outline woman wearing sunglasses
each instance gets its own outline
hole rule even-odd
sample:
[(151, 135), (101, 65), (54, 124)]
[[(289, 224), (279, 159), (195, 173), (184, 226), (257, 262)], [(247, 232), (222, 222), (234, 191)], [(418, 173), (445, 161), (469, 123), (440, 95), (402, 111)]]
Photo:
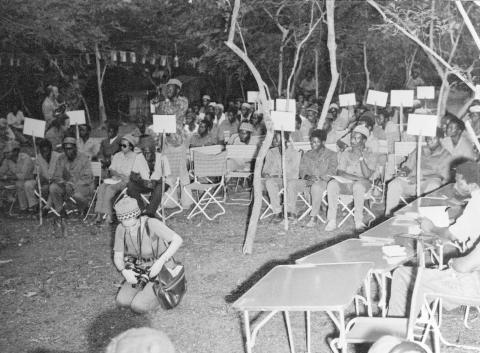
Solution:
[(126, 187), (137, 155), (134, 151), (135, 146), (139, 140), (130, 134), (127, 134), (121, 138), (120, 145), (121, 150), (113, 156), (109, 170), (110, 178), (104, 180), (104, 183), (99, 186), (97, 193), (97, 200), (95, 208), (96, 216), (95, 223), (100, 224), (105, 220), (109, 223), (113, 223), (113, 203), (114, 197)]

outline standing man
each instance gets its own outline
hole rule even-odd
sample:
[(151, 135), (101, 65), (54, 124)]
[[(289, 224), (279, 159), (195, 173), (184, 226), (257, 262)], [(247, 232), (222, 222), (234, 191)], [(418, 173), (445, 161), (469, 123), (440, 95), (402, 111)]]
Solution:
[(81, 213), (87, 208), (89, 200), (93, 193), (93, 177), (90, 160), (85, 154), (78, 153), (77, 148), (77, 142), (75, 138), (71, 137), (65, 137), (63, 143), (64, 154), (59, 157), (53, 178), (49, 188), (50, 196), (54, 208), (61, 216), (61, 223), (64, 228), (64, 218), (66, 214), (63, 203), (72, 197)]
[(156, 114), (165, 115), (175, 115), (176, 119), (177, 131), (182, 131), (186, 114), (188, 109), (188, 98), (179, 95), (182, 85), (181, 81), (177, 79), (170, 79), (166, 85), (166, 99), (160, 103), (156, 110)]
[(51, 85), (47, 86), (47, 96), (44, 100), (42, 104), (42, 110), (44, 118), (46, 122), (46, 129), (47, 131), (55, 117), (55, 113), (57, 109), (60, 105), (57, 99), (59, 95), (58, 87)]

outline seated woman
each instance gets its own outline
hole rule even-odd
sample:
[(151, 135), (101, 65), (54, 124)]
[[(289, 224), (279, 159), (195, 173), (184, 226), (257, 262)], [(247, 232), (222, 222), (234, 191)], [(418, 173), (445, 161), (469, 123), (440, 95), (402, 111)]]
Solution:
[(109, 169), (111, 178), (106, 180), (99, 188), (97, 194), (97, 200), (95, 208), (97, 215), (95, 219), (95, 223), (100, 223), (103, 221), (104, 215), (108, 223), (112, 223), (113, 219), (112, 214), (113, 214), (112, 203), (115, 196), (126, 187), (136, 158), (136, 153), (133, 151), (138, 139), (131, 135), (126, 135), (122, 137), (120, 144), (122, 150), (114, 155)]
[[(114, 264), (122, 274), (125, 280), (116, 297), (116, 301), (119, 306), (130, 307), (134, 312), (144, 313), (154, 309), (159, 306), (159, 302), (153, 290), (154, 281), (164, 266), (169, 267), (169, 261), (179, 248), (183, 241), (180, 236), (157, 219), (145, 217), (139, 217), (141, 212), (136, 200), (126, 196), (115, 205), (116, 218), (121, 222), (116, 228), (114, 244)], [(140, 284), (134, 268), (145, 270), (149, 280), (147, 284)]]

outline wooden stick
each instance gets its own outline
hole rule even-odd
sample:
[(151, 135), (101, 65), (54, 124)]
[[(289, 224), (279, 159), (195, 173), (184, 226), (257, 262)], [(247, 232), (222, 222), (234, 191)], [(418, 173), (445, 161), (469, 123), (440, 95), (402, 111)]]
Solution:
[(319, 89), (318, 72), (318, 55), (319, 57), (318, 50), (316, 49), (314, 50), (315, 54), (315, 74), (316, 92), (316, 99), (318, 99), (319, 95)]
[(161, 212), (162, 216), (162, 220), (165, 224), (166, 223), (165, 218), (165, 211), (164, 206), (162, 201), (164, 196), (165, 190), (165, 183), (164, 166), (163, 159), (164, 155), (165, 143), (165, 131), (163, 131), (162, 134), (162, 141), (161, 145), (162, 147), (161, 152), (162, 156), (161, 161), (161, 165), (162, 175), (161, 173), (162, 178), (161, 181), (162, 197), (160, 201)]
[(287, 232), (288, 228), (288, 221), (287, 200), (287, 180), (285, 166), (285, 146), (284, 131), (282, 126), (281, 135), (281, 155), (282, 173), (284, 192), (284, 200), (283, 204), (284, 214), (284, 228)]
[(420, 198), (421, 191), (420, 193), (421, 173), (421, 156), (422, 140), (423, 136), (422, 135), (418, 135), (417, 140), (418, 138), (417, 145), (417, 163), (416, 182), (416, 196)]
[[(41, 225), (43, 224), (42, 205), (42, 193), (40, 177), (40, 173), (37, 162), (36, 164), (35, 162), (35, 166), (37, 178), (37, 184), (39, 195), (39, 224)], [(38, 158), (36, 143), (36, 138), (33, 132), (32, 131), (33, 140), (34, 154), (37, 161)]]

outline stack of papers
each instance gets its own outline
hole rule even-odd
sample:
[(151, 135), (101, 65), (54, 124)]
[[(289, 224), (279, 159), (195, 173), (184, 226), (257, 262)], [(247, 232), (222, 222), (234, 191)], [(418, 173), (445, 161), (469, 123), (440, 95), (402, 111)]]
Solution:
[(406, 249), (405, 247), (398, 245), (385, 245), (387, 246), (383, 246), (382, 250), (384, 255), (386, 255), (388, 257), (403, 257), (407, 256)]

